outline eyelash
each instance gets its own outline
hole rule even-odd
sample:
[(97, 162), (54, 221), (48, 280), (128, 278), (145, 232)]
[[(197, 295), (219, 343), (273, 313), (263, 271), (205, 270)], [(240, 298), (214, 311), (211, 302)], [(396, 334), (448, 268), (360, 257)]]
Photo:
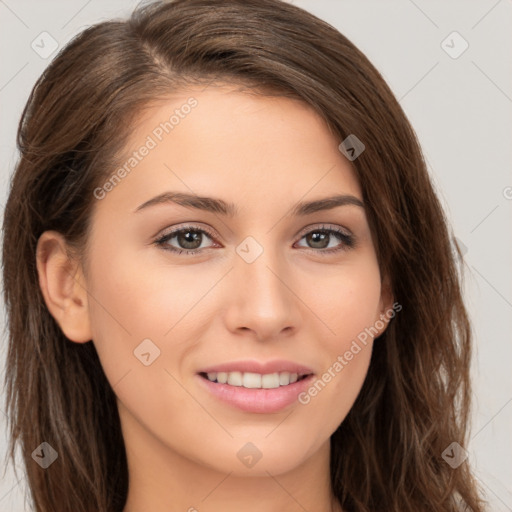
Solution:
[[(336, 227), (329, 227), (322, 225), (301, 235), (300, 240), (312, 233), (320, 233), (335, 235), (343, 242), (338, 248), (324, 249), (305, 248), (322, 255), (328, 255), (351, 249), (356, 246), (354, 236), (348, 234)], [(177, 254), (185, 253), (187, 257), (201, 252), (206, 248), (200, 249), (181, 249), (170, 246), (165, 243), (180, 233), (190, 231), (198, 233), (205, 233), (214, 241), (214, 235), (207, 229), (194, 226), (184, 226), (163, 235), (155, 240), (154, 244), (163, 249), (171, 252)]]

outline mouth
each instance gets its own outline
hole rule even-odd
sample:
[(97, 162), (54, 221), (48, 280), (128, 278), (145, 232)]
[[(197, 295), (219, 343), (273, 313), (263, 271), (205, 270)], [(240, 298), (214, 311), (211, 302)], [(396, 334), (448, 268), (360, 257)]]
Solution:
[(274, 389), (287, 386), (303, 380), (309, 377), (313, 373), (303, 373), (303, 374), (287, 372), (277, 372), (265, 374), (250, 372), (231, 371), (233, 372), (200, 372), (199, 375), (203, 378), (213, 383), (219, 384), (223, 384), (234, 387), (243, 387), (249, 389)]
[(211, 397), (223, 404), (247, 413), (253, 413), (266, 414), (277, 413), (299, 404), (298, 398), (312, 383), (315, 377), (313, 373), (283, 372), (266, 373), (262, 374), (253, 372), (229, 371), (197, 372), (198, 385)]

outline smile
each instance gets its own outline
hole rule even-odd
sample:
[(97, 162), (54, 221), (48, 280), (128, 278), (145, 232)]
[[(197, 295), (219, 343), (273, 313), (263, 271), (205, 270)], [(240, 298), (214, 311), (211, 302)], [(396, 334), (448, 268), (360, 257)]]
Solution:
[(226, 405), (230, 406), (245, 412), (263, 414), (276, 413), (298, 404), (298, 395), (306, 390), (315, 378), (314, 374), (299, 375), (298, 373), (278, 372), (267, 374), (261, 374), (250, 372), (232, 371), (234, 372), (203, 372), (196, 374), (199, 386), (208, 394)]
[(201, 373), (200, 375), (212, 382), (237, 387), (242, 387), (252, 389), (273, 389), (292, 384), (307, 377), (307, 374), (301, 375), (297, 373), (283, 372), (277, 372), (266, 374), (262, 374), (250, 372), (231, 371), (233, 372), (215, 372)]

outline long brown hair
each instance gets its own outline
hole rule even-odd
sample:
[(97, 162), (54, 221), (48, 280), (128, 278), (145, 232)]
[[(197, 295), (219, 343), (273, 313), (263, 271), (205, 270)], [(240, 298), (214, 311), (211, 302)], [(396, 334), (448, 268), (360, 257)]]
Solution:
[[(3, 273), (9, 335), (5, 381), (13, 463), (16, 443), (20, 443), (31, 495), (37, 511), (118, 512), (124, 508), (128, 481), (126, 456), (114, 392), (104, 374), (92, 342), (81, 344), (69, 342), (47, 309), (38, 282), (35, 245), (44, 230), (56, 230), (65, 236), (73, 253), (85, 260), (95, 191), (116, 168), (135, 115), (151, 102), (189, 84), (204, 84), (216, 80), (299, 99), (314, 107), (341, 142), (352, 133), (365, 144), (365, 151), (352, 162), (361, 185), (382, 275), (389, 276), (395, 298), (403, 307), (374, 347), (367, 377), (352, 410), (331, 438), (331, 479), (333, 492), (346, 512), (422, 512), (483, 511), (483, 501), (466, 461), (454, 469), (441, 456), (453, 441), (465, 446), (468, 436), (472, 331), (461, 294), (461, 255), (435, 193), (415, 133), (390, 88), (369, 60), (344, 36), (327, 23), (297, 7), (279, 0), (181, 0), (153, 3), (138, 8), (128, 20), (103, 21), (84, 30), (62, 49), (34, 86), (19, 123), (17, 142), (20, 153), (4, 214)], [(44, 471), (33, 461), (30, 454), (44, 441), (57, 451), (59, 459)]]

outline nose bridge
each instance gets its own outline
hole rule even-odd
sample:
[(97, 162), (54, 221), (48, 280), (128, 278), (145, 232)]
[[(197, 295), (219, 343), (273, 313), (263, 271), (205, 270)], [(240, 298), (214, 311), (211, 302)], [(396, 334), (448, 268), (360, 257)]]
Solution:
[(271, 237), (266, 237), (264, 241), (260, 242), (250, 235), (236, 249), (238, 257), (235, 265), (236, 271), (240, 278), (240, 285), (246, 287), (246, 292), (250, 292), (249, 295), (254, 298), (259, 297), (273, 302), (284, 299), (288, 301), (289, 295), (282, 281), (286, 276), (281, 276), (278, 274), (286, 274), (285, 267), (283, 263), (283, 255), (279, 253), (280, 248), (272, 246)]
[(286, 267), (285, 256), (279, 252), (282, 248), (271, 244), (271, 237), (265, 237), (262, 243), (254, 237), (249, 236), (236, 247), (237, 254), (235, 259), (233, 277), (236, 283), (236, 289), (231, 307), (237, 313), (230, 319), (235, 323), (231, 327), (245, 327), (256, 331), (261, 337), (277, 335), (283, 329), (294, 326), (297, 317), (293, 314), (295, 309), (294, 296), (290, 289), (290, 274)]

